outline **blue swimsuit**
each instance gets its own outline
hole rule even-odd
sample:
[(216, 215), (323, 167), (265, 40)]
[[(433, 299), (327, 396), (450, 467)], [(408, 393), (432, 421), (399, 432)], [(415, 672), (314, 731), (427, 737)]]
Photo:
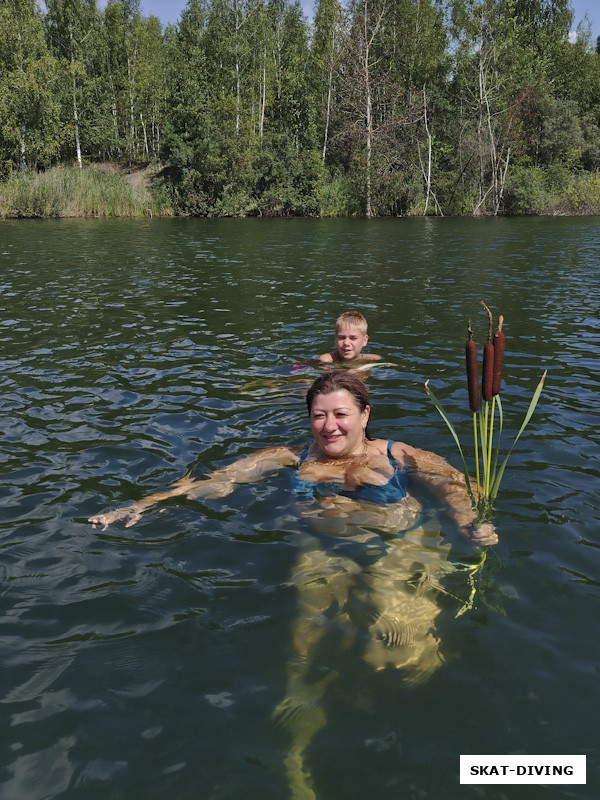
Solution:
[[(379, 505), (396, 502), (406, 497), (408, 484), (408, 477), (397, 465), (391, 453), (393, 442), (389, 440), (387, 450), (389, 461), (394, 470), (393, 475), (387, 483), (382, 485), (364, 484), (353, 490), (344, 490), (342, 482), (319, 482), (303, 480), (298, 478), (297, 472), (292, 473), (291, 482), (294, 493), (308, 497), (324, 497), (332, 495), (339, 495)], [(310, 451), (307, 445), (300, 455), (298, 466), (302, 464)]]

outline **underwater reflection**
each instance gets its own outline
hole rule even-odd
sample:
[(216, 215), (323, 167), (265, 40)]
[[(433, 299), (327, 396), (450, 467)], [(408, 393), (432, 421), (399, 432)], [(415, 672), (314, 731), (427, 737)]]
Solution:
[(291, 570), (289, 582), (297, 591), (298, 613), (292, 624), (292, 654), (285, 668), (287, 681), (285, 695), (274, 713), (276, 724), (285, 730), (290, 740), (285, 765), (291, 796), (297, 800), (316, 798), (306, 751), (318, 732), (328, 724), (324, 699), (328, 688), (342, 673), (349, 660), (357, 656), (375, 670), (395, 669), (406, 688), (424, 683), (444, 662), (434, 622), (442, 610), (436, 598), (443, 589), (441, 579), (455, 568), (448, 561), (450, 544), (441, 544), (439, 528), (432, 519), (423, 525), (422, 505), (412, 496), (383, 508), (340, 496), (324, 498), (319, 503), (298, 504), (300, 513), (309, 523), (309, 532), (302, 534), (298, 557)]

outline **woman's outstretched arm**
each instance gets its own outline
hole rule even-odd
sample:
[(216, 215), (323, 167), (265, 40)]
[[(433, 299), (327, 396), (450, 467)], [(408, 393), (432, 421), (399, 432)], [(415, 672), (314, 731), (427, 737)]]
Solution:
[(498, 543), (498, 536), (492, 523), (485, 523), (475, 527), (476, 518), (471, 499), (468, 493), (463, 473), (453, 467), (443, 458), (431, 452), (415, 448), (397, 441), (392, 448), (392, 453), (398, 464), (420, 481), (446, 506), (448, 514), (454, 521), (462, 535), (477, 545), (492, 545)]
[(293, 466), (297, 463), (302, 447), (292, 447), (282, 446), (264, 449), (240, 459), (225, 468), (214, 471), (205, 478), (197, 480), (188, 475), (172, 484), (168, 489), (151, 494), (125, 507), (91, 517), (90, 522), (103, 525), (103, 529), (113, 522), (122, 520), (128, 528), (135, 524), (146, 510), (163, 501), (179, 496), (187, 496), (191, 498), (215, 499), (227, 496), (234, 490), (236, 484), (258, 482), (265, 475), (282, 467)]

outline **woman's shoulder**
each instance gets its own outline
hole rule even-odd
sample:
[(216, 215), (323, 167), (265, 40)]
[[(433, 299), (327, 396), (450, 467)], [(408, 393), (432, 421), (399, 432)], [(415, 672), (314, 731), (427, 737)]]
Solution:
[(397, 460), (401, 460), (402, 457), (413, 450), (409, 445), (390, 439), (372, 439), (369, 443), (370, 447), (380, 455), (385, 456), (391, 454)]
[(285, 445), (284, 447), (291, 452), (294, 456), (298, 458), (304, 453), (308, 451), (309, 447), (309, 443), (301, 443), (303, 444)]
[(385, 454), (387, 452), (388, 444), (391, 440), (383, 439), (369, 439), (369, 447), (375, 451), (381, 454)]
[(411, 446), (403, 442), (390, 439), (374, 439), (369, 442), (372, 452), (376, 453), (376, 458), (391, 463), (395, 463), (401, 469), (415, 470), (416, 459), (417, 450)]
[(304, 443), (302, 444), (286, 444), (273, 448), (273, 451), (280, 454), (285, 458), (286, 454), (293, 462), (296, 462), (307, 449), (308, 445)]
[(418, 452), (417, 449), (410, 445), (401, 441), (391, 440), (385, 440), (386, 444), (395, 460), (401, 463), (407, 458), (413, 456)]

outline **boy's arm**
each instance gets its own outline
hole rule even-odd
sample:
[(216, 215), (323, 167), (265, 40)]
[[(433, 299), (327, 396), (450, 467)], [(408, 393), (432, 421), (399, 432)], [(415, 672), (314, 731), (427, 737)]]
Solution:
[[(331, 363), (338, 362), (342, 360), (336, 350), (318, 356), (318, 360), (322, 363)], [(381, 356), (376, 354), (363, 354), (361, 353), (357, 361), (366, 362), (372, 362), (381, 360)]]
[(453, 467), (443, 458), (431, 452), (415, 448), (397, 441), (392, 448), (392, 454), (400, 466), (404, 468), (427, 487), (447, 508), (447, 512), (462, 534), (474, 544), (481, 545), (490, 545), (498, 543), (498, 537), (494, 527), (490, 522), (475, 527), (476, 518), (466, 486), (463, 473)]
[(337, 355), (337, 351), (332, 351), (334, 352), (327, 353), (321, 354), (323, 355), (318, 356), (318, 360), (322, 363), (333, 363), (334, 359), (335, 358), (333, 357)]
[(89, 518), (93, 524), (102, 524), (104, 529), (113, 522), (123, 520), (126, 528), (134, 525), (147, 509), (165, 500), (184, 495), (193, 498), (215, 499), (227, 496), (234, 490), (236, 484), (257, 482), (266, 474), (284, 466), (292, 466), (297, 464), (302, 447), (289, 447), (284, 446), (265, 449), (240, 459), (227, 467), (212, 472), (204, 479), (196, 480), (187, 475), (173, 484), (169, 489), (151, 494), (128, 506)]

